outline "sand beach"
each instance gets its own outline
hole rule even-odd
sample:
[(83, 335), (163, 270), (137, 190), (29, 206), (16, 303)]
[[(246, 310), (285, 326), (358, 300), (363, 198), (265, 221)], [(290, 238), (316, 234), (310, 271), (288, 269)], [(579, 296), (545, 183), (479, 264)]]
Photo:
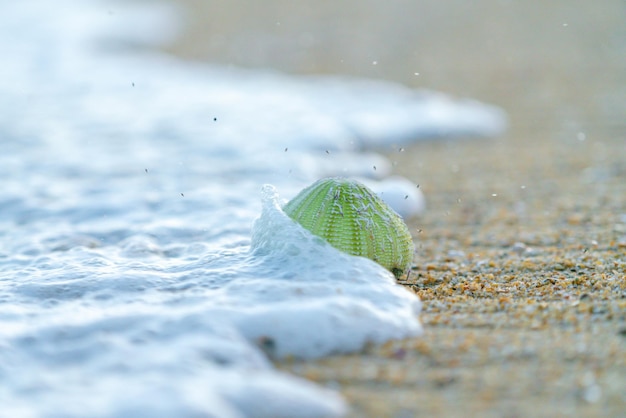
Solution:
[(282, 361), (276, 366), (339, 391), (350, 402), (353, 417), (473, 416), (488, 417), (620, 417), (626, 412), (626, 15), (623, 2), (566, 1), (519, 3), (492, 0), (440, 2), (304, 2), (270, 1), (261, 3), (178, 0), (189, 18), (180, 38), (164, 49), (184, 59), (227, 65), (275, 69), (296, 74), (338, 74), (386, 79), (413, 87), (433, 89), (498, 105), (509, 114), (509, 131), (497, 138), (418, 142), (408, 147), (379, 150), (393, 160), (395, 172), (419, 184), (428, 201), (425, 215), (408, 221), (416, 246), (415, 267), (401, 283), (419, 295), (423, 302), (424, 337), (412, 340), (396, 341), (351, 355), (338, 355), (315, 361)]

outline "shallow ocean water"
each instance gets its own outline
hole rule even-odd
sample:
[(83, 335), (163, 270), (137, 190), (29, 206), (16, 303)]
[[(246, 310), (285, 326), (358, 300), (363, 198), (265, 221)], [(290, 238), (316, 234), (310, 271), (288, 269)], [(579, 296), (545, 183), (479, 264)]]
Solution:
[[(420, 335), (419, 300), (394, 282), (392, 275), (371, 261), (338, 252), (293, 223), (280, 209), (283, 200), (323, 175), (352, 175), (382, 180), (393, 172), (391, 162), (374, 151), (424, 138), (496, 134), (506, 127), (505, 115), (498, 108), (382, 82), (333, 78), (296, 78), (278, 74), (188, 64), (135, 45), (154, 44), (176, 34), (176, 10), (158, 4), (62, 0), (55, 3), (33, 0), (0, 5), (0, 124), (0, 366), (0, 416), (48, 417), (341, 416), (346, 403), (333, 391), (274, 370), (267, 356), (315, 357), (359, 350), (367, 344)], [(409, 207), (395, 206), (409, 215), (421, 209), (417, 193)], [(389, 190), (405, 187), (413, 190), (405, 179), (390, 179)]]

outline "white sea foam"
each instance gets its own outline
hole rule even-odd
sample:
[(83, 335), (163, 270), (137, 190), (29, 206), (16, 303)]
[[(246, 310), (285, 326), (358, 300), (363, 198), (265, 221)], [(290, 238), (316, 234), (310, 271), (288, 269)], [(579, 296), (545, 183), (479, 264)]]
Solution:
[(381, 154), (359, 152), (365, 147), (379, 147), (436, 135), (467, 134), (490, 135), (504, 127), (502, 111), (479, 103), (454, 101), (436, 93), (417, 92), (388, 83), (333, 79), (300, 79), (277, 74), (187, 64), (167, 56), (127, 46), (166, 38), (177, 32), (175, 23), (155, 4), (72, 0), (27, 0), (0, 4), (0, 180), (0, 416), (51, 417), (339, 416), (345, 412), (345, 402), (334, 392), (275, 370), (266, 356), (320, 357), (330, 353), (358, 351), (367, 343), (419, 335), (419, 299), (395, 283), (390, 273), (368, 260), (339, 253), (295, 224), (281, 211), (275, 189), (263, 183), (274, 183), (286, 198), (322, 175), (388, 176), (392, 166)]

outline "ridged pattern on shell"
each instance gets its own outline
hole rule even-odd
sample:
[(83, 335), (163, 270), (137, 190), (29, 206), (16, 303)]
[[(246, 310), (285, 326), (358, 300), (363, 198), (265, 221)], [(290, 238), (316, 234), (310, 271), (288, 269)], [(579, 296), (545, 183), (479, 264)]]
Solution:
[(314, 234), (323, 238), (336, 248), (347, 253), (372, 259), (398, 276), (409, 268), (412, 261), (414, 249), (412, 238), (406, 225), (401, 217), (367, 187), (356, 181), (343, 178), (327, 178), (319, 180), (303, 190), (283, 207), (284, 212)]

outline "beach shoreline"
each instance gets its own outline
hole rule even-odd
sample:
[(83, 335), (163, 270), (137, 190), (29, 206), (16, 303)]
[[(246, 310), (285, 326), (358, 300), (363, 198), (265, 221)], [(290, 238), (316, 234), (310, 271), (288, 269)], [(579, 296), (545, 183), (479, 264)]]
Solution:
[[(547, 10), (529, 4), (528, 27), (518, 21), (518, 13), (486, 0), (483, 6), (464, 11), (477, 25), (486, 20), (497, 35), (510, 35), (515, 42), (493, 38), (472, 26), (466, 28), (473, 37), (480, 31), (486, 46), (478, 53), (460, 43), (450, 50), (436, 50), (443, 40), (428, 38), (428, 28), (437, 27), (437, 18), (418, 32), (437, 54), (415, 71), (414, 85), (392, 70), (385, 74), (386, 60), (373, 57), (367, 70), (356, 72), (345, 63), (315, 62), (324, 71), (392, 79), (414, 87), (426, 87), (492, 102), (510, 112), (511, 130), (500, 138), (418, 142), (401, 150), (384, 150), (397, 173), (420, 185), (426, 197), (427, 213), (408, 222), (416, 247), (415, 267), (401, 283), (422, 298), (425, 334), (421, 338), (392, 342), (349, 355), (337, 355), (313, 361), (288, 360), (277, 362), (276, 367), (341, 392), (352, 406), (351, 417), (473, 416), (490, 417), (623, 416), (626, 406), (626, 127), (619, 115), (626, 105), (618, 96), (626, 65), (615, 44), (603, 43), (604, 32), (615, 35), (621, 22), (613, 1), (606, 10), (570, 7), (563, 1)], [(251, 54), (238, 60), (225, 49), (224, 36), (238, 32), (254, 37), (254, 31), (241, 31), (240, 10), (222, 10), (223, 25), (208, 27), (201, 17), (215, 10), (207, 3), (188, 0), (178, 2), (191, 10), (187, 30), (166, 50), (183, 58), (226, 65), (262, 65), (266, 61)], [(310, 72), (282, 59), (277, 66), (297, 73)], [(571, 11), (561, 21), (549, 20), (563, 9)], [(298, 21), (280, 23), (294, 29)], [(540, 40), (542, 33), (554, 34), (553, 38)]]
[[(617, 158), (604, 162), (615, 171), (600, 190), (588, 176), (600, 175), (604, 166), (579, 167), (594, 154), (585, 146), (561, 156), (559, 172), (545, 178), (539, 175), (520, 186), (517, 175), (502, 175), (516, 168), (538, 173), (552, 168), (551, 156), (562, 144), (528, 140), (526, 152), (514, 151), (513, 143), (505, 141), (471, 141), (453, 144), (458, 160), (450, 156), (449, 145), (419, 144), (404, 152), (399, 167), (410, 167), (409, 160), (420, 160), (421, 169), (401, 173), (423, 185), (429, 209), (422, 217), (409, 222), (417, 250), (416, 265), (403, 284), (422, 298), (425, 335), (417, 339), (390, 343), (355, 355), (331, 357), (314, 362), (279, 363), (280, 367), (323, 384), (338, 386), (354, 408), (351, 416), (558, 416), (620, 416), (626, 405), (626, 292), (625, 187), (622, 181), (625, 165), (619, 158), (620, 140), (604, 142)], [(514, 153), (518, 158), (508, 157), (500, 153)]]

